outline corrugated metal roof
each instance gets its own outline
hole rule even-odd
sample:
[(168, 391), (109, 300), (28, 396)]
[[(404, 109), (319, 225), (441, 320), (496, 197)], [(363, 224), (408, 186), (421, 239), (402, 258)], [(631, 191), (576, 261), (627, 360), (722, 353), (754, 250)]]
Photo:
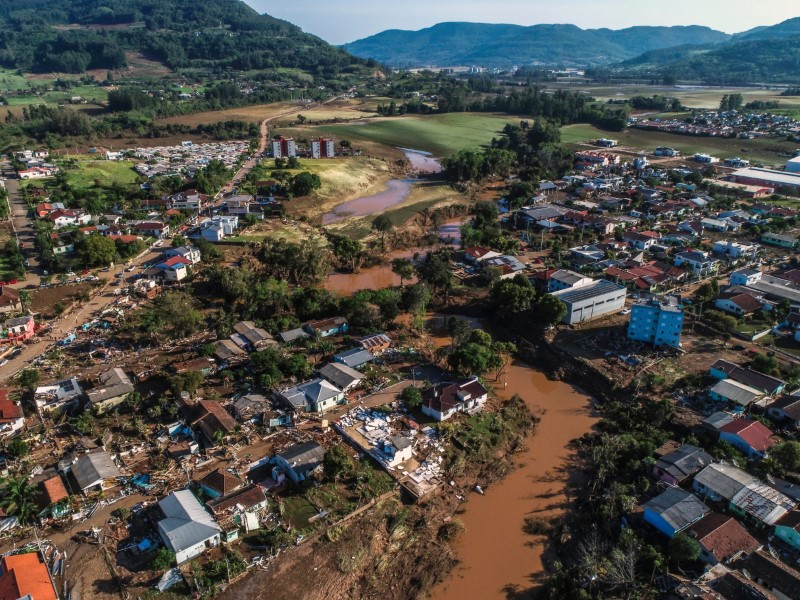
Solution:
[(220, 529), (212, 517), (189, 490), (180, 490), (171, 494), (159, 501), (159, 505), (166, 518), (158, 522), (158, 527), (163, 541), (173, 551), (178, 552), (204, 542), (218, 534)]

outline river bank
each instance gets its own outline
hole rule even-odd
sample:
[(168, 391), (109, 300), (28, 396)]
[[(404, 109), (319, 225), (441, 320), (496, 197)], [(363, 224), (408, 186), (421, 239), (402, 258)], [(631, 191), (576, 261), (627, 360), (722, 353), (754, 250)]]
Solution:
[[(581, 471), (572, 459), (571, 442), (592, 430), (597, 419), (589, 394), (570, 385), (585, 382), (600, 399), (610, 393), (599, 374), (590, 372), (578, 361), (562, 356), (544, 338), (536, 345), (523, 341), (523, 353), (528, 363), (516, 361), (508, 367), (505, 376), (493, 384), (500, 400), (492, 402), (493, 411), (500, 410), (498, 402), (518, 394), (527, 414), (534, 414), (538, 422), (536, 429), (522, 428), (508, 441), (479, 460), (466, 461), (463, 471), (448, 478), (454, 485), (444, 485), (439, 493), (413, 506), (392, 498), (350, 522), (341, 538), (333, 542), (323, 536), (316, 542), (289, 549), (265, 571), (254, 574), (225, 591), (224, 598), (250, 597), (278, 599), (303, 597), (313, 600), (384, 598), (395, 600), (422, 599), (430, 596), (436, 600), (472, 598), (522, 598), (544, 578), (549, 549), (542, 538), (533, 538), (524, 531), (526, 517), (535, 516), (553, 519), (569, 513), (571, 497), (570, 482)], [(453, 519), (463, 522), (466, 531), (454, 540), (442, 538), (443, 527)], [(446, 336), (431, 336), (435, 347), (449, 344)], [(484, 497), (473, 492), (476, 484), (487, 489)]]

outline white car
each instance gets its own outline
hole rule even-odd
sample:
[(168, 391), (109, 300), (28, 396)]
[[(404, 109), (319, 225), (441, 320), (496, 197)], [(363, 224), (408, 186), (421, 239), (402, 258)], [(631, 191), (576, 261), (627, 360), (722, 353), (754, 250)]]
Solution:
[(621, 310), (619, 314), (624, 315), (626, 315), (630, 313), (631, 311), (630, 309), (626, 308), (622, 310)]
[(164, 243), (161, 239), (153, 244), (153, 247), (157, 247), (159, 248), (163, 246)]

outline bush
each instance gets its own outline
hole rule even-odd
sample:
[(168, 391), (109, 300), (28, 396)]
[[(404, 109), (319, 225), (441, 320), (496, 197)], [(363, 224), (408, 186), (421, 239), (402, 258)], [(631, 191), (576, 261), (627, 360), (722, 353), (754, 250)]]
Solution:
[(438, 536), (441, 541), (448, 542), (453, 541), (465, 531), (465, 527), (461, 521), (457, 520), (451, 520), (441, 526), (438, 532)]
[(407, 409), (414, 409), (420, 407), (423, 401), (422, 395), (418, 387), (412, 386), (407, 387), (400, 393), (401, 400)]
[(162, 571), (170, 568), (175, 564), (176, 556), (174, 552), (165, 547), (160, 547), (150, 561), (150, 565), (152, 569)]

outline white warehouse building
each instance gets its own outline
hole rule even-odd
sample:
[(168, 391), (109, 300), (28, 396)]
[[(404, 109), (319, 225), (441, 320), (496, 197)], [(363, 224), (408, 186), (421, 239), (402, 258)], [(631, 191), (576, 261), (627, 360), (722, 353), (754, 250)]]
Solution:
[(592, 284), (558, 291), (551, 294), (566, 305), (567, 312), (562, 321), (567, 324), (572, 325), (589, 321), (618, 312), (624, 308), (627, 291), (625, 287), (607, 280), (599, 280)]

